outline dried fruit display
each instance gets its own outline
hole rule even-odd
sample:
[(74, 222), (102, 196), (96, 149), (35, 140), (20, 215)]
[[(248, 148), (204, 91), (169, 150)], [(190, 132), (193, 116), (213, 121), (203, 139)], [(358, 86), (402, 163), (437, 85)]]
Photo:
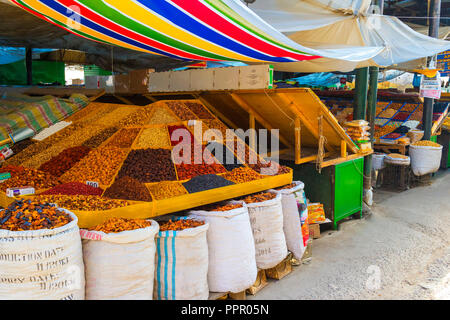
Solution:
[(178, 118), (184, 121), (189, 120), (194, 120), (198, 119), (195, 114), (188, 109), (184, 104), (184, 103), (177, 101), (172, 101), (167, 103), (168, 106), (174, 113)]
[(74, 196), (58, 195), (39, 195), (34, 197), (34, 200), (39, 202), (54, 203), (60, 207), (65, 208), (69, 210), (92, 211), (102, 211), (117, 208), (128, 206), (130, 205), (130, 201), (122, 200), (109, 199), (98, 196), (92, 196), (78, 195)]
[[(222, 173), (226, 172), (225, 168), (217, 162), (209, 151), (209, 150), (202, 146), (202, 151), (195, 154), (194, 148), (191, 148), (191, 155), (187, 163), (175, 163), (176, 168), (179, 180), (184, 180), (189, 179), (196, 176), (208, 174), (215, 174)], [(183, 149), (181, 153), (180, 151), (180, 156), (183, 157)]]
[(179, 219), (181, 220), (174, 221), (170, 220), (166, 222), (160, 224), (160, 231), (180, 231), (191, 228), (195, 228), (201, 226), (205, 224), (205, 222), (192, 219)]
[(214, 117), (206, 110), (202, 104), (195, 102), (185, 102), (185, 105), (200, 119), (214, 119)]
[(92, 151), (84, 158), (62, 176), (61, 175), (61, 180), (65, 182), (71, 182), (76, 181), (81, 182), (92, 181), (100, 183), (102, 185), (109, 185), (120, 166), (124, 158), (127, 156), (128, 150), (115, 147), (101, 147)]
[(117, 132), (119, 129), (116, 127), (110, 127), (103, 130), (99, 133), (84, 142), (82, 145), (87, 147), (90, 148), (97, 148), (104, 142)]
[(134, 148), (138, 149), (143, 148), (143, 149), (148, 148), (158, 149), (159, 148), (170, 148), (171, 145), (169, 139), (168, 131), (166, 127), (157, 127), (151, 128), (144, 129), (138, 139), (136, 144), (135, 144)]
[(149, 122), (152, 112), (153, 111), (151, 107), (142, 107), (142, 108), (123, 119), (116, 125), (120, 127), (137, 126), (141, 126), (146, 124)]
[(139, 229), (150, 227), (153, 223), (151, 221), (142, 219), (135, 219), (115, 218), (111, 218), (101, 224), (87, 230), (108, 233), (117, 233), (125, 231), (129, 231)]
[(128, 176), (144, 183), (164, 181), (176, 181), (177, 179), (174, 166), (171, 159), (171, 151), (167, 149), (140, 149), (136, 150), (132, 150), (124, 162), (118, 175), (121, 177)]
[(223, 177), (211, 174), (197, 176), (188, 181), (183, 183), (183, 185), (189, 193), (194, 193), (212, 189), (228, 186), (234, 184), (234, 182), (227, 180)]
[(7, 209), (0, 211), (0, 229), (12, 231), (23, 231), (47, 229), (53, 229), (64, 226), (73, 220), (71, 216), (62, 210), (61, 210), (52, 204), (28, 200), (17, 200), (10, 204)]
[(103, 189), (94, 187), (80, 182), (71, 182), (62, 184), (40, 193), (40, 195), (95, 195), (99, 196), (103, 194)]
[(139, 201), (144, 201), (151, 202), (152, 198), (146, 186), (135, 179), (126, 176), (117, 179), (108, 189), (107, 188), (102, 196), (113, 199), (119, 199)]
[(140, 131), (140, 129), (136, 128), (132, 128), (130, 129), (122, 129), (118, 132), (110, 139), (106, 145), (106, 146), (111, 147), (127, 148), (131, 148), (132, 145), (134, 141), (138, 135)]
[(146, 184), (147, 188), (153, 196), (155, 200), (161, 200), (175, 197), (183, 195), (188, 194), (187, 190), (183, 186), (180, 182), (172, 182), (164, 181), (159, 183), (151, 184)]
[(255, 203), (262, 202), (270, 200), (275, 199), (277, 195), (274, 193), (266, 192), (262, 192), (264, 193), (259, 193), (247, 196), (242, 199), (245, 203)]
[(218, 203), (213, 204), (204, 206), (192, 210), (214, 211), (215, 212), (223, 212), (232, 210), (244, 207), (242, 203), (231, 204)]
[(61, 183), (57, 178), (53, 176), (48, 173), (33, 169), (21, 167), (8, 166), (1, 169), (5, 170), (9, 170), (3, 172), (10, 172), (12, 177), (4, 182), (0, 184), (0, 190), (4, 191), (9, 188), (12, 188), (28, 186), (35, 188), (37, 190), (41, 189), (45, 189), (53, 187)]
[(39, 170), (49, 173), (56, 177), (59, 177), (71, 168), (88, 154), (91, 150), (90, 148), (82, 146), (75, 147), (66, 149), (56, 156), (50, 160), (39, 167)]
[[(180, 143), (189, 143), (193, 144), (195, 140), (193, 135), (189, 129), (188, 129), (184, 126), (170, 126), (168, 127), (170, 140), (172, 146), (176, 146)], [(187, 141), (186, 139), (191, 139)], [(176, 132), (175, 134), (173, 133)]]
[(228, 180), (237, 183), (243, 183), (263, 178), (262, 176), (253, 170), (249, 168), (245, 167), (240, 167), (242, 168), (237, 168), (230, 172), (224, 174), (223, 177)]
[(151, 118), (148, 122), (148, 124), (166, 124), (179, 122), (180, 120), (172, 114), (169, 110), (164, 107), (156, 107), (156, 108)]

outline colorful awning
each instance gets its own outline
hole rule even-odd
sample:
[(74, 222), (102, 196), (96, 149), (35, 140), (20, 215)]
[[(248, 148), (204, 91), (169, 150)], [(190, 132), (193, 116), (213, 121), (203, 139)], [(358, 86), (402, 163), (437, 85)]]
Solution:
[(41, 18), (77, 35), (91, 40), (182, 60), (266, 62), (286, 62), (310, 60), (319, 58), (318, 52), (304, 47), (295, 43), (274, 29), (257, 16), (250, 13), (248, 9), (238, 1), (232, 0), (67, 0), (9, 0), (17, 5)]

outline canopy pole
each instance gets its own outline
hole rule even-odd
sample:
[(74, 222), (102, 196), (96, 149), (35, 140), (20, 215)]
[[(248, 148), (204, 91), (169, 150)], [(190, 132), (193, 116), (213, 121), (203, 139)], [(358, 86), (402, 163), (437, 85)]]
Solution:
[[(440, 20), (441, 4), (441, 0), (430, 0), (429, 15), (430, 16), (429, 23), (429, 36), (431, 37), (438, 38)], [(432, 123), (434, 103), (434, 99), (430, 98), (424, 98), (424, 109), (422, 122), (423, 124), (424, 135), (423, 140), (430, 140), (431, 138)], [(428, 63), (429, 68), (431, 60), (429, 57)]]
[(366, 116), (367, 99), (368, 81), (368, 74), (369, 68), (365, 67), (356, 69), (355, 89), (354, 110), (354, 120), (365, 120)]
[(32, 81), (32, 51), (33, 51), (32, 47), (27, 47), (26, 50), (26, 65), (27, 81), (27, 85), (31, 86), (33, 84)]

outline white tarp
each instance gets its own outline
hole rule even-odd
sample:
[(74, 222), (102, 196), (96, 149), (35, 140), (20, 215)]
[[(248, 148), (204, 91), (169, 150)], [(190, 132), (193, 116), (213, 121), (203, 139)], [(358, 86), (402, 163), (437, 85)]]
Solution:
[(410, 61), (408, 68), (425, 68), (424, 60), (416, 60), (424, 57), (431, 56), (444, 51), (450, 49), (450, 42), (432, 38), (415, 31), (395, 17), (376, 14), (371, 14), (370, 0), (257, 0), (248, 7), (279, 31), (283, 32), (296, 42), (304, 46), (319, 50), (325, 46), (329, 49), (345, 45), (357, 47), (364, 46), (385, 48), (376, 56), (361, 62), (353, 62), (327, 58), (323, 58), (311, 61), (275, 64), (275, 70), (301, 72), (351, 71), (355, 68), (367, 66), (378, 66), (382, 67), (395, 66)]

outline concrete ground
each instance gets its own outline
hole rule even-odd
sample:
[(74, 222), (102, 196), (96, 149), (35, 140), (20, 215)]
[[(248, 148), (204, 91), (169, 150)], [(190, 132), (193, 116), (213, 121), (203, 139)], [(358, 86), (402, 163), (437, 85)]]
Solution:
[(372, 214), (361, 220), (350, 220), (340, 224), (340, 230), (322, 232), (322, 238), (313, 241), (311, 262), (294, 268), (293, 272), (281, 280), (269, 280), (269, 284), (254, 296), (247, 296), (248, 300), (282, 299), (450, 299), (450, 171), (438, 173), (430, 186), (416, 187), (404, 192), (398, 193), (379, 190), (375, 192)]

